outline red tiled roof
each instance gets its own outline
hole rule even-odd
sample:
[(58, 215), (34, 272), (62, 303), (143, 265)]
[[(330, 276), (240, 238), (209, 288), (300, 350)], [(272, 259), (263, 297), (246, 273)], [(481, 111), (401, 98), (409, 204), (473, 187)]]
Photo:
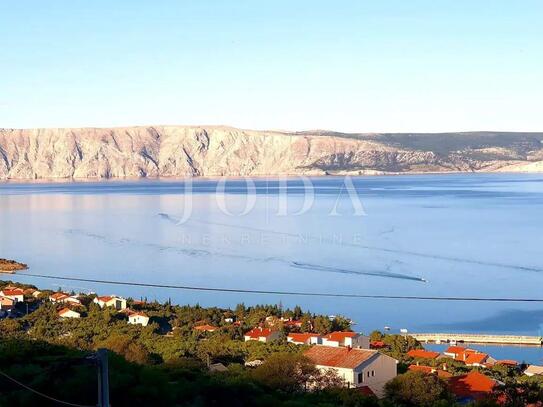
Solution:
[(433, 372), (434, 368), (428, 366), (416, 365), (410, 365), (408, 368), (409, 371), (419, 371), (425, 373), (430, 374)]
[(435, 359), (440, 355), (438, 352), (427, 351), (422, 349), (414, 349), (407, 352), (407, 355), (414, 358)]
[(467, 397), (475, 399), (480, 399), (492, 392), (493, 388), (497, 385), (496, 381), (478, 372), (473, 371), (465, 375), (451, 377), (449, 380), (449, 387), (452, 393), (453, 393), (460, 398), (465, 398)]
[(315, 333), (291, 333), (287, 336), (290, 338), (294, 341), (297, 342), (305, 342), (309, 340), (313, 337), (320, 337), (320, 335)]
[(51, 295), (50, 298), (57, 300), (62, 299), (69, 297), (70, 296), (66, 294), (61, 292), (58, 292)]
[(510, 366), (517, 366), (518, 364), (518, 362), (514, 360), (500, 360), (496, 361), (496, 364)]
[[(73, 310), (70, 310), (72, 309), (66, 307), (66, 308), (61, 309), (61, 310), (57, 313), (61, 316)], [(73, 312), (75, 312), (74, 310)]]
[(488, 358), (488, 354), (484, 353), (467, 353), (466, 356), (465, 360), (464, 360), (466, 364), (482, 364)]
[(96, 298), (98, 299), (96, 300), (101, 301), (106, 303), (113, 299), (113, 297), (109, 296), (100, 296)]
[(272, 330), (268, 328), (264, 328), (259, 327), (255, 328), (254, 328), (246, 333), (245, 332), (245, 336), (248, 336), (253, 339), (257, 339), (261, 337), (267, 337), (271, 335), (272, 331)]
[(352, 349), (343, 347), (331, 347), (316, 345), (303, 353), (317, 365), (323, 366), (347, 368), (354, 369), (366, 361), (379, 354), (377, 351), (356, 349)]
[(8, 296), (16, 296), (23, 295), (24, 293), (24, 291), (22, 289), (18, 288), (9, 288), (11, 289), (6, 289), (2, 290), (3, 295)]
[(333, 332), (327, 335), (326, 338), (327, 339), (331, 341), (336, 341), (340, 342), (349, 337), (350, 338), (357, 336), (358, 334), (354, 332), (346, 332), (336, 331), (338, 332)]
[(433, 368), (433, 367), (417, 365), (410, 365), (407, 370), (414, 371), (419, 371), (428, 374), (437, 374), (438, 377), (444, 378), (448, 378), (452, 377), (452, 374), (444, 370)]
[(195, 326), (194, 329), (200, 331), (207, 331), (212, 332), (218, 329), (218, 327), (213, 326), (206, 324), (204, 325)]
[(464, 353), (466, 350), (466, 348), (459, 346), (449, 346), (444, 352), (444, 353), (448, 353), (455, 354)]

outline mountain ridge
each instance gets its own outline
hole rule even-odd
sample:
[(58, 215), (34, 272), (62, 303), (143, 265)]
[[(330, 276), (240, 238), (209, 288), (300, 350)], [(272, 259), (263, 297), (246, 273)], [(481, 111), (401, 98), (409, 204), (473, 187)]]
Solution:
[(442, 172), (543, 172), (543, 132), (501, 132), (497, 131), (424, 133), (345, 133), (323, 130), (296, 132), (277, 130), (248, 130), (225, 126), (134, 126), (99, 128), (0, 129), (0, 179), (107, 178), (212, 176), (263, 176), (348, 174), (355, 175)]

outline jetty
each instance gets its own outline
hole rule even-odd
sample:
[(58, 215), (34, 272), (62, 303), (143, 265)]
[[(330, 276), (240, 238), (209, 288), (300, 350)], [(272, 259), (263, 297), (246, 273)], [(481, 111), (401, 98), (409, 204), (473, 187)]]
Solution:
[(462, 343), (485, 344), (521, 345), (542, 346), (543, 342), (543, 338), (539, 336), (506, 335), (478, 334), (454, 333), (409, 333), (409, 335), (423, 343), (434, 343), (438, 344), (443, 343)]

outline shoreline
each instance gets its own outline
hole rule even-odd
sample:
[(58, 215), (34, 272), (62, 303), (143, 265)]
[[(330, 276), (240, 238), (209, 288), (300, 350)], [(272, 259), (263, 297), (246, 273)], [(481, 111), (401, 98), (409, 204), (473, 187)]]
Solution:
[(444, 176), (455, 175), (542, 175), (543, 171), (532, 171), (530, 172), (520, 171), (429, 171), (416, 171), (411, 172), (380, 172), (360, 174), (343, 173), (331, 174), (280, 174), (258, 175), (211, 175), (207, 176), (169, 177), (165, 176), (153, 177), (112, 177), (106, 178), (102, 177), (92, 178), (67, 178), (63, 177), (55, 178), (10, 178), (0, 179), (0, 185), (5, 184), (56, 184), (99, 183), (132, 182), (143, 181), (154, 182), (158, 181), (167, 182), (183, 182), (188, 180), (197, 181), (211, 181), (223, 179), (238, 180), (248, 179), (261, 180), (272, 180), (285, 178), (294, 179), (298, 179), (302, 177), (322, 179), (331, 178), (337, 178), (349, 176), (353, 178), (374, 178), (379, 177), (388, 178), (410, 176), (435, 176), (444, 175)]

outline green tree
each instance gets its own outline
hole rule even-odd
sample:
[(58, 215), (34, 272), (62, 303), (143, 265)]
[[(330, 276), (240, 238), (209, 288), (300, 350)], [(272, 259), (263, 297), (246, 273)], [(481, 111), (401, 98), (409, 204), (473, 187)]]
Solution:
[(317, 374), (318, 370), (312, 362), (306, 357), (299, 354), (279, 353), (275, 353), (268, 358), (264, 364), (255, 369), (253, 376), (256, 380), (273, 389), (280, 390), (290, 393), (296, 392), (304, 390), (311, 377)]
[(388, 399), (397, 405), (414, 406), (420, 407), (433, 406), (436, 401), (443, 400), (450, 400), (450, 395), (446, 383), (435, 375), (431, 375), (419, 372), (408, 372), (394, 378), (385, 385), (385, 392)]

